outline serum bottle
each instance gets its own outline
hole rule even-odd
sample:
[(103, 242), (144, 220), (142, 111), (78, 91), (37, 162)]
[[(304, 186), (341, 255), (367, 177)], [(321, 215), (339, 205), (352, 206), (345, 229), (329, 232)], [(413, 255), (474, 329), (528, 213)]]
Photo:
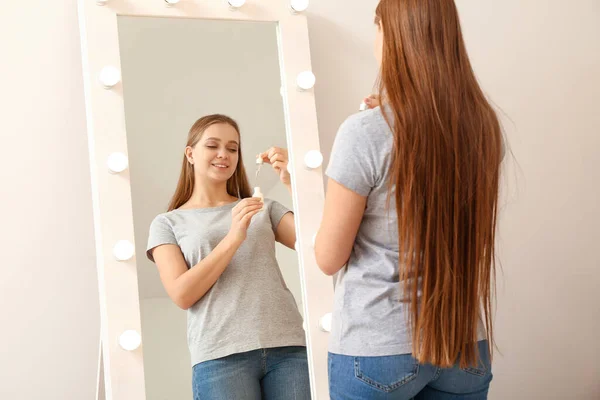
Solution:
[[(264, 162), (262, 158), (263, 157), (258, 156), (256, 160), (257, 168), (255, 176), (255, 182), (259, 181), (258, 180), (258, 176), (260, 172), (261, 166), (262, 166)], [(252, 196), (252, 197), (256, 198), (260, 198), (264, 206), (264, 197), (261, 191), (259, 186), (255, 186), (254, 188), (254, 192)]]
[(252, 197), (255, 198), (260, 198), (260, 199), (263, 204), (263, 208), (261, 208), (261, 211), (264, 207), (264, 197), (260, 189), (260, 187), (254, 187), (254, 191)]

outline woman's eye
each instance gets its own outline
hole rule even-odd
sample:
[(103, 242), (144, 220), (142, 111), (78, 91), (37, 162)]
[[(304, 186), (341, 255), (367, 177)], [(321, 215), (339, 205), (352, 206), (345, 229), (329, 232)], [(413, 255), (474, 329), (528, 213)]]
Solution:
[(208, 148), (215, 149), (218, 147), (214, 145), (207, 145), (206, 147)]
[(230, 152), (235, 153), (239, 150), (237, 149), (229, 149)]

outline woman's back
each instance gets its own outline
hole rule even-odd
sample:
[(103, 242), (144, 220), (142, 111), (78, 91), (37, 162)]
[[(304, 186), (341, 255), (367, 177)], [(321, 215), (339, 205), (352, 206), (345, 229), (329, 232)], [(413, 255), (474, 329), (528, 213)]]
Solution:
[[(375, 54), (380, 65), (379, 91), (382, 107), (349, 119), (337, 135), (328, 174), (331, 179), (315, 250), (319, 267), (328, 275), (339, 271), (330, 359), (330, 382), (333, 398), (355, 396), (361, 385), (350, 386), (345, 380), (352, 376), (361, 380), (363, 364), (369, 371), (362, 381), (388, 393), (417, 376), (419, 368), (432, 372), (402, 392), (412, 397), (437, 380), (442, 369), (457, 371), (441, 390), (460, 395), (473, 394), (477, 399), (485, 397), (491, 376), (487, 363), (481, 369), (480, 361), (490, 353), (493, 337), (491, 312), (495, 267), (495, 238), (500, 170), (503, 148), (501, 129), (496, 114), (479, 86), (471, 66), (462, 36), (458, 13), (453, 0), (381, 0), (376, 8), (375, 23), (377, 27)], [(461, 370), (477, 366), (478, 381), (459, 389), (451, 387), (453, 381), (472, 382)], [(348, 258), (348, 267), (340, 268)]]
[(359, 194), (367, 197), (366, 207), (347, 267), (339, 272), (336, 281), (335, 302), (330, 351), (338, 354), (357, 355), (384, 355), (392, 352), (400, 354), (412, 350), (402, 305), (399, 301), (400, 289), (398, 278), (398, 243), (397, 216), (393, 201), (387, 207), (389, 174), (393, 144), (392, 133), (383, 116), (381, 108), (376, 108), (353, 115), (342, 124), (336, 138), (326, 173), (328, 177)]

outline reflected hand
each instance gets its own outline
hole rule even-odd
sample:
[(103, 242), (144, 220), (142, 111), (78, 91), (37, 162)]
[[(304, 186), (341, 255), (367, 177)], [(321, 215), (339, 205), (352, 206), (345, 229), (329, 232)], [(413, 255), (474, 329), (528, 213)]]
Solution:
[(257, 198), (246, 198), (239, 202), (232, 210), (232, 221), (228, 236), (240, 245), (246, 238), (247, 236), (247, 230), (253, 216), (260, 212), (263, 206), (261, 199)]
[(364, 102), (370, 110), (376, 107), (380, 106), (380, 96), (375, 94), (373, 94), (363, 99)]
[(271, 164), (276, 173), (278, 174), (281, 181), (284, 185), (289, 186), (291, 183), (290, 175), (288, 171), (288, 153), (287, 149), (276, 147), (271, 147), (270, 149), (258, 155), (264, 162)]

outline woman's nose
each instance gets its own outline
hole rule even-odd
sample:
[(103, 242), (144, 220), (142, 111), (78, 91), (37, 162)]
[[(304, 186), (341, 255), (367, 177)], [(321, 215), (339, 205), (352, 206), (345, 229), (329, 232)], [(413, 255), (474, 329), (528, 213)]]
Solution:
[(226, 150), (224, 149), (221, 150), (220, 149), (217, 155), (218, 158), (222, 158), (223, 159), (227, 158), (228, 155)]

